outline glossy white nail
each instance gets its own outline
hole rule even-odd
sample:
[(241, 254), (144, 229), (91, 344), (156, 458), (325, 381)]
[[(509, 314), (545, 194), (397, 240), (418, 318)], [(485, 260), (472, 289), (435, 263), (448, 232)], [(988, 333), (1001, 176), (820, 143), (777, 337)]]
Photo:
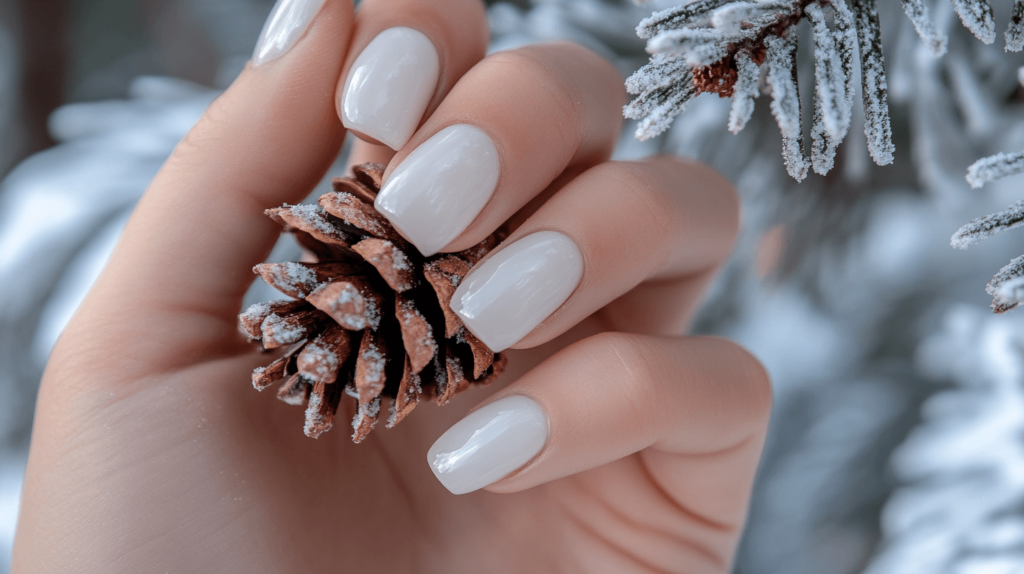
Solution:
[(310, 24), (325, 2), (325, 0), (277, 0), (264, 25), (256, 45), (252, 58), (252, 65), (257, 66), (273, 60), (287, 53), (302, 37)]
[(400, 149), (414, 133), (434, 93), (439, 76), (439, 57), (433, 44), (422, 32), (406, 27), (394, 27), (381, 32), (360, 53), (349, 72), (342, 97), (341, 114), (344, 126), (373, 138), (395, 150)]
[(541, 231), (527, 236), (502, 249), (473, 269), (458, 287), (451, 301), (451, 307), (463, 320), (469, 330), (496, 352), (507, 348), (522, 339), (568, 299), (579, 283), (583, 272), (583, 257), (575, 242), (563, 234), (552, 231)]
[(414, 150), (391, 174), (375, 201), (375, 208), (388, 218), (395, 227), (425, 255), (432, 255), (444, 247), (464, 231), (486, 205), (498, 182), (500, 167), (497, 149), (489, 136), (476, 126), (460, 124), (443, 129)]
[(544, 447), (548, 432), (548, 423), (544, 412), (536, 402), (524, 396), (511, 396), (482, 407), (467, 416), (444, 433), (428, 451), (428, 461), (437, 479), (453, 494), (465, 494), (487, 486), (505, 477), (532, 459)]

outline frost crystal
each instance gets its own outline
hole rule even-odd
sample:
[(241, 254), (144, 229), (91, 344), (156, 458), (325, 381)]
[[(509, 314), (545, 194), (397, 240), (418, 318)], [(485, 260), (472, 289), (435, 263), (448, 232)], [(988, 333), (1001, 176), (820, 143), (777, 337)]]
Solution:
[(966, 178), (972, 188), (981, 188), (986, 183), (1024, 172), (1024, 152), (1009, 154), (1001, 153), (981, 159), (969, 166)]
[(957, 249), (965, 249), (997, 233), (1017, 228), (1024, 225), (1024, 200), (1019, 200), (1005, 210), (975, 219), (961, 227), (951, 238), (951, 246)]
[(1016, 297), (1020, 281), (1024, 278), (1024, 256), (1019, 256), (1002, 268), (989, 282), (986, 287), (986, 292), (993, 297), (992, 308), (994, 312), (1001, 313), (1011, 310), (1022, 301)]
[(739, 133), (745, 126), (751, 117), (754, 109), (754, 100), (758, 95), (758, 89), (759, 67), (745, 54), (740, 54), (736, 59), (738, 74), (737, 82), (734, 87), (732, 107), (730, 113), (728, 128), (734, 134)]
[(875, 0), (854, 0), (854, 10), (859, 43), (862, 68), (862, 85), (865, 122), (864, 129), (870, 154), (875, 163), (881, 166), (892, 164), (894, 149), (892, 139), (887, 99), (887, 90), (877, 9)]
[(946, 53), (948, 40), (946, 35), (938, 31), (929, 16), (928, 10), (924, 3), (924, 0), (901, 0), (906, 14), (913, 24), (919, 35), (931, 51), (935, 57), (939, 57)]
[(790, 40), (773, 37), (766, 38), (768, 71), (767, 81), (772, 91), (773, 100), (771, 104), (771, 109), (780, 129), (783, 140), (783, 157), (789, 175), (800, 182), (806, 177), (808, 166), (803, 151), (803, 140), (795, 54), (795, 34), (791, 34)]
[(952, 0), (952, 3), (964, 26), (985, 44), (993, 44), (996, 34), (993, 10), (986, 0)]
[(1024, 47), (1024, 0), (1015, 0), (1010, 23), (1004, 35), (1006, 44), (1005, 50), (1009, 52), (1020, 52)]

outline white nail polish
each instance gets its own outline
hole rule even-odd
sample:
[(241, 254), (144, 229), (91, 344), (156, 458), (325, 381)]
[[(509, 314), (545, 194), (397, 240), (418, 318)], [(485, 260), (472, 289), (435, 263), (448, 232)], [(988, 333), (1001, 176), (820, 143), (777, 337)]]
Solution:
[(498, 182), (500, 167), (497, 149), (488, 135), (475, 126), (460, 124), (446, 127), (415, 149), (392, 173), (375, 201), (375, 208), (390, 220), (393, 225), (425, 255), (432, 255), (444, 247), (464, 231), (486, 205)]
[(325, 0), (277, 0), (264, 25), (256, 45), (252, 58), (252, 65), (257, 66), (273, 60), (285, 54), (301, 39), (310, 24), (325, 2)]
[(434, 93), (439, 76), (439, 58), (433, 43), (422, 32), (406, 27), (393, 27), (377, 35), (358, 56), (349, 72), (342, 97), (341, 114), (344, 126), (373, 138), (395, 150), (400, 149), (414, 133)]
[(443, 434), (428, 451), (428, 461), (436, 477), (452, 494), (465, 494), (487, 486), (503, 478), (528, 462), (543, 448), (547, 439), (548, 425), (544, 412), (536, 402), (524, 396), (511, 396), (485, 406), (470, 414)]
[(583, 257), (576, 243), (563, 234), (552, 231), (541, 231), (522, 238), (502, 249), (473, 269), (461, 283), (452, 298), (451, 307), (464, 321), (469, 330), (496, 352), (507, 348), (522, 339), (568, 299), (579, 283), (583, 272)]

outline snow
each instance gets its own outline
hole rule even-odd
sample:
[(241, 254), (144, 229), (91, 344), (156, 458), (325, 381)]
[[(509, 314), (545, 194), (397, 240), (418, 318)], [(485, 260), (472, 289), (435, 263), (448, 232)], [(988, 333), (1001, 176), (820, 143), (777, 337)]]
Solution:
[(296, 292), (300, 298), (307, 296), (321, 284), (318, 280), (315, 272), (310, 268), (300, 263), (294, 262), (283, 262), (270, 266), (272, 281), (272, 285), (282, 287), (284, 291)]
[(372, 342), (367, 348), (362, 351), (359, 358), (362, 363), (364, 370), (362, 371), (363, 379), (372, 386), (383, 383), (383, 378), (385, 363), (385, 356)]
[(275, 314), (271, 314), (262, 322), (263, 337), (267, 340), (272, 340), (282, 344), (288, 344), (295, 343), (303, 339), (306, 335), (306, 328), (301, 324), (287, 319)]
[(319, 411), (322, 401), (322, 397), (316, 393), (311, 393), (308, 402), (305, 412), (304, 433), (309, 437), (316, 438), (324, 432), (328, 431), (332, 427), (332, 423), (328, 421)]

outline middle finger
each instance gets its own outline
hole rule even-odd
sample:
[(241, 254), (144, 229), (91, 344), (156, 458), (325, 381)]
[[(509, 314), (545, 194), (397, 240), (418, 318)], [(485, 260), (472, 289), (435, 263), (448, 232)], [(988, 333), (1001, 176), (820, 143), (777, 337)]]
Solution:
[(620, 77), (610, 63), (582, 47), (565, 43), (532, 46), (491, 55), (472, 69), (456, 85), (434, 113), (393, 160), (374, 206), (426, 256), (442, 251), (459, 251), (478, 243), (555, 180), (566, 168), (583, 169), (608, 159), (619, 131), (624, 94)]

